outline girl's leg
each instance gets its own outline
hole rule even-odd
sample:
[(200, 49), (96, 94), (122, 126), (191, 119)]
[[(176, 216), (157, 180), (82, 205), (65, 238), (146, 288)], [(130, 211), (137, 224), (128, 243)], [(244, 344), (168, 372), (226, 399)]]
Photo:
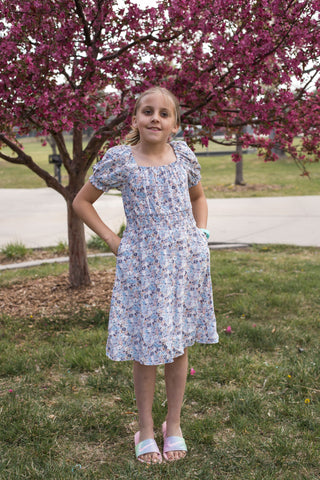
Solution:
[[(168, 411), (166, 420), (167, 422), (167, 436), (182, 436), (180, 425), (180, 419), (181, 411), (185, 389), (188, 366), (188, 361), (187, 350), (186, 348), (182, 356), (176, 358), (173, 363), (165, 364), (165, 377), (167, 396), (167, 401)], [(182, 451), (167, 452), (169, 460), (177, 460), (185, 456), (186, 452)]]
[[(133, 370), (135, 393), (139, 417), (139, 421), (140, 441), (152, 438), (154, 438), (152, 412), (152, 408), (155, 388), (156, 372), (156, 366), (151, 366), (143, 365), (138, 362), (134, 361), (133, 366)], [(142, 459), (147, 462), (158, 462), (158, 455), (155, 453), (149, 453), (141, 456)]]

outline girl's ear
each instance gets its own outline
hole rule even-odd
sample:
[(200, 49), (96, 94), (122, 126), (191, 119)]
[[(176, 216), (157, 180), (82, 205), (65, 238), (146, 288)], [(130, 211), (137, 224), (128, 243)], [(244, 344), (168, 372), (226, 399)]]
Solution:
[(136, 116), (133, 116), (132, 119), (132, 127), (134, 128), (138, 127), (137, 126)]
[(172, 133), (175, 134), (178, 132), (179, 128), (179, 126), (177, 125), (172, 129)]

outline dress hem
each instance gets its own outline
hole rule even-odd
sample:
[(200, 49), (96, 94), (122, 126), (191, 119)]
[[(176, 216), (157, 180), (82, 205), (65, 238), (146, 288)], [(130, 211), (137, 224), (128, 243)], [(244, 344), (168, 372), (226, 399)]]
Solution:
[[(142, 364), (141, 359), (136, 358), (133, 356), (126, 356), (126, 358), (122, 358), (115, 356), (111, 356), (107, 351), (106, 353), (107, 357), (113, 361), (119, 362), (124, 361), (135, 361), (143, 365), (150, 366), (158, 366), (173, 363), (175, 359), (183, 355), (184, 352), (179, 353), (175, 356), (169, 359), (163, 359), (163, 361), (160, 361), (156, 363), (143, 363)], [(185, 345), (183, 349), (191, 347), (197, 343), (204, 345), (213, 345), (219, 343), (219, 337), (214, 340), (210, 342), (206, 341), (208, 342), (194, 341), (193, 343)]]

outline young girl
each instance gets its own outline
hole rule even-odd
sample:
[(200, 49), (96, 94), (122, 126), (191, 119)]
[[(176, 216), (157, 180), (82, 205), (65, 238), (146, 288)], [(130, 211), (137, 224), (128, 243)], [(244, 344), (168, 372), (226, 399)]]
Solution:
[[(139, 417), (139, 432), (135, 434), (136, 456), (139, 461), (149, 463), (161, 463), (162, 457), (154, 438), (152, 411), (157, 365), (165, 363), (165, 378), (167, 398), (167, 415), (162, 427), (164, 442), (163, 455), (166, 460), (172, 461), (184, 458), (187, 450), (180, 427), (180, 417), (188, 369), (187, 348), (195, 343), (218, 343), (212, 295), (209, 253), (207, 242), (207, 204), (200, 181), (200, 167), (194, 154), (184, 142), (169, 142), (170, 136), (178, 131), (180, 123), (179, 105), (177, 99), (167, 89), (156, 87), (143, 92), (137, 100), (132, 119), (132, 129), (127, 138), (127, 144), (111, 148), (94, 168), (94, 173), (75, 198), (73, 205), (76, 212), (90, 228), (106, 242), (117, 257), (116, 276), (110, 310), (107, 355), (115, 361), (133, 360), (133, 369), (135, 392)], [(126, 229), (122, 240), (104, 224), (92, 204), (111, 187), (121, 190), (127, 221)]]

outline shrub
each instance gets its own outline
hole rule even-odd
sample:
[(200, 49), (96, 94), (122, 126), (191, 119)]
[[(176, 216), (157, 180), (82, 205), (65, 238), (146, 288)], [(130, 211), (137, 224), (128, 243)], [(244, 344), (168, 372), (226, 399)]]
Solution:
[(67, 242), (60, 241), (57, 246), (53, 247), (52, 249), (54, 253), (59, 254), (68, 254), (68, 246)]
[(26, 246), (19, 242), (15, 242), (17, 243), (9, 243), (4, 247), (1, 249), (1, 253), (2, 253), (9, 259), (20, 259), (25, 257), (30, 251), (30, 250), (25, 247)]
[[(94, 235), (88, 240), (87, 244), (88, 248), (96, 249), (105, 252), (110, 252), (110, 248), (98, 235)], [(122, 238), (126, 227), (124, 223), (122, 223), (118, 232), (118, 237)]]

